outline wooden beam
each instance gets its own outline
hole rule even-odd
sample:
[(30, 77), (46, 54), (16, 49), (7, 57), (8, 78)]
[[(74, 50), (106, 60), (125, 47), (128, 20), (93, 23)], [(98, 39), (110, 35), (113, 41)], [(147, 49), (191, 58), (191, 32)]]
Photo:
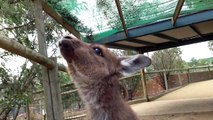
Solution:
[(46, 3), (48, 2), (46, 2), (42, 0), (41, 0), (42, 2), (42, 7), (44, 11), (54, 19), (60, 24), (65, 27), (68, 31), (78, 38), (80, 39), (80, 33), (73, 27), (69, 24), (57, 13)]
[(132, 38), (134, 39), (128, 39), (124, 41), (127, 41), (135, 43), (147, 45), (152, 46), (156, 46), (156, 44), (151, 42), (149, 42), (142, 40), (136, 39)]
[(67, 91), (61, 93), (61, 95), (71, 94), (77, 92), (78, 90), (79, 89), (76, 89)]
[(153, 34), (153, 36), (159, 37), (165, 39), (170, 40), (168, 41), (176, 42), (177, 44), (178, 40), (178, 39), (175, 38), (161, 33), (156, 33), (158, 34)]
[(203, 37), (202, 33), (196, 29), (193, 25), (190, 25), (190, 28), (201, 37)]
[(114, 43), (110, 43), (105, 45), (107, 46), (107, 47), (121, 49), (134, 50), (136, 50), (136, 47), (125, 45)]
[(172, 23), (174, 27), (175, 25), (175, 24), (179, 15), (185, 0), (178, 0), (178, 2), (174, 13), (172, 19)]
[(196, 38), (188, 40), (179, 41), (178, 43), (171, 42), (156, 44), (158, 45), (154, 47), (150, 46), (148, 47), (144, 47), (138, 48), (138, 49), (144, 52), (145, 54), (145, 52), (149, 52), (159, 50), (170, 48), (175, 47), (186, 45), (194, 43), (197, 43), (206, 41), (213, 40), (213, 35), (205, 35), (207, 36), (203, 36), (203, 38)]
[[(53, 61), (43, 55), (40, 54), (26, 47), (19, 43), (15, 40), (9, 38), (0, 34), (0, 48), (4, 49), (10, 52), (21, 56), (31, 60), (44, 66), (50, 69), (52, 69), (55, 65)], [(58, 69), (62, 71), (66, 72), (66, 67), (64, 65), (60, 64), (58, 64)]]
[(124, 30), (126, 37), (127, 39), (128, 37), (128, 31), (127, 30), (125, 21), (123, 15), (122, 10), (120, 5), (120, 1), (119, 0), (115, 0), (115, 1), (119, 15), (120, 19), (122, 23), (122, 26)]
[(40, 54), (24, 46), (16, 41), (6, 37), (7, 36), (0, 35), (0, 48), (2, 48), (13, 53), (29, 59), (38, 63), (50, 69), (51, 69), (55, 66), (53, 61), (48, 59), (48, 58), (43, 55)]
[(67, 68), (63, 65), (61, 64), (57, 64), (58, 66), (58, 70), (65, 72), (67, 72)]
[(87, 116), (85, 115), (87, 114), (79, 114), (81, 115), (76, 115), (69, 117), (64, 118), (64, 120), (70, 120), (81, 119)]
[[(135, 38), (147, 35), (149, 35), (161, 32), (166, 31), (177, 28), (199, 23), (213, 20), (213, 10), (206, 10), (208, 11), (203, 11), (196, 13), (195, 13), (188, 15), (182, 16), (178, 19), (178, 23), (174, 26), (171, 24), (171, 20), (169, 19), (158, 22), (153, 23), (151, 24), (140, 26), (134, 28), (128, 29), (128, 37), (131, 38)], [(96, 41), (98, 43), (103, 44), (115, 42), (121, 41), (126, 39), (125, 34), (123, 31), (121, 32), (119, 32), (112, 35)]]

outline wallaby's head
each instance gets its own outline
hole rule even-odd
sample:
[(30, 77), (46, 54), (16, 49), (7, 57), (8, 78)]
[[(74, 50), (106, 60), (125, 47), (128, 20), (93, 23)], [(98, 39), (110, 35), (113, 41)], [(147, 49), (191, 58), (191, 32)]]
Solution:
[(129, 57), (118, 58), (105, 47), (103, 45), (95, 44), (87, 44), (76, 38), (71, 36), (66, 36), (62, 38), (62, 39), (59, 43), (61, 53), (63, 57), (64, 57), (68, 64), (68, 68), (71, 75), (80, 78), (77, 80), (87, 80), (89, 81), (81, 81), (83, 82), (87, 82), (96, 80), (100, 80), (104, 78), (109, 77), (113, 75), (118, 75), (118, 76), (122, 74), (124, 75), (136, 72), (138, 70), (150, 65), (151, 61), (149, 58), (141, 54)]

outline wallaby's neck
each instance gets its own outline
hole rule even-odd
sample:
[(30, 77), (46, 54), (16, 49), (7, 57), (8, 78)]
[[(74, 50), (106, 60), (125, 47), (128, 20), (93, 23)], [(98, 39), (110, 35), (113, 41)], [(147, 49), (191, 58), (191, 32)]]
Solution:
[[(118, 102), (123, 101), (119, 92), (118, 79), (118, 77), (116, 76), (109, 76), (111, 77), (107, 77), (101, 80), (94, 80), (94, 82), (89, 82), (82, 86), (82, 84), (81, 83), (80, 90), (81, 96), (84, 101), (89, 108), (93, 107), (99, 109), (100, 109), (103, 107), (110, 106), (114, 106), (115, 102), (120, 101)], [(93, 81), (92, 79), (91, 81)]]
[(113, 75), (111, 76), (103, 78), (105, 79), (97, 80), (83, 80), (79, 78), (79, 80), (85, 81), (89, 81), (86, 83), (81, 83), (77, 85), (79, 88), (79, 92), (81, 97), (86, 105), (86, 106), (88, 110), (88, 114), (89, 120), (135, 120), (139, 120), (130, 107), (124, 101), (121, 96), (119, 91), (118, 80), (119, 77), (117, 75)]
[[(101, 80), (95, 80), (95, 82), (94, 83), (90, 83), (86, 85), (83, 85), (79, 86), (81, 96), (85, 103), (88, 108), (91, 118), (92, 118), (96, 117), (97, 119), (97, 115), (101, 115), (104, 116), (103, 113), (106, 116), (109, 116), (109, 114), (114, 113), (114, 115), (116, 111), (120, 111), (125, 109), (124, 105), (126, 104), (123, 100), (119, 92), (118, 80), (118, 76), (114, 75), (113, 76), (107, 77)], [(96, 120), (95, 118), (94, 120)], [(100, 116), (98, 117), (99, 118)]]

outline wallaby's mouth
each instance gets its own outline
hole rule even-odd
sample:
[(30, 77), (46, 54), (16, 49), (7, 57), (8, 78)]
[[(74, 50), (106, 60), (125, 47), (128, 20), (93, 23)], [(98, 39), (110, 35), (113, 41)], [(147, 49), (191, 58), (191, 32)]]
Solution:
[(74, 50), (77, 46), (78, 48), (78, 42), (74, 42), (78, 40), (74, 40), (75, 38), (70, 37), (72, 36), (66, 36), (62, 38), (59, 42), (60, 51), (62, 55), (66, 60), (67, 62), (71, 62), (74, 54)]

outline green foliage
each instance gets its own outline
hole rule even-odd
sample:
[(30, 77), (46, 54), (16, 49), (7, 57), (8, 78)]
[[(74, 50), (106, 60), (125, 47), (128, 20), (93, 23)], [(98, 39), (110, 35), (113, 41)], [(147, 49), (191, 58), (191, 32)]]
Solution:
[[(0, 119), (4, 119), (14, 107), (21, 106), (25, 105), (31, 101), (33, 97), (32, 96), (33, 91), (39, 90), (41, 89), (40, 76), (40, 69), (36, 64), (31, 61), (29, 62), (34, 65), (29, 67), (26, 63), (19, 68), (21, 69), (14, 74), (13, 71), (6, 67), (9, 61), (13, 61), (13, 59), (17, 56), (6, 51), (0, 51), (0, 62), (1, 60), (0, 71), (0, 114), (1, 112)], [(33, 6), (30, 0), (0, 0), (0, 5), (1, 3), (0, 10), (0, 33), (16, 40), (23, 45), (38, 52), (38, 45), (37, 34), (36, 30), (35, 25), (34, 15), (32, 11)], [(44, 34), (48, 37), (46, 42), (48, 47), (48, 51), (52, 50), (54, 53), (58, 48), (57, 42), (58, 40), (58, 36), (62, 36), (65, 31), (62, 26), (58, 24), (48, 16), (44, 13), (45, 32)], [(3, 118), (2, 117), (3, 114)]]
[(137, 55), (136, 54), (138, 53), (136, 51), (130, 50), (125, 50), (123, 51), (125, 56)]
[[(36, 31), (34, 15), (33, 10), (32, 11), (33, 6), (32, 2), (28, 0), (14, 1), (12, 0), (8, 1), (2, 0), (4, 1), (0, 1), (1, 6), (0, 9), (0, 24), (1, 22), (0, 29), (0, 34), (3, 34), (9, 37), (15, 38), (18, 42), (25, 46), (34, 50), (38, 51), (38, 46), (37, 35)], [(57, 24), (54, 20), (44, 13), (45, 34), (47, 37), (47, 46), (51, 46), (52, 51), (54, 51), (58, 48), (57, 46), (58, 36), (62, 36), (63, 32), (65, 31), (62, 27), (61, 25)]]
[(188, 61), (188, 66), (191, 67), (204, 66), (208, 65), (212, 65), (213, 63), (213, 57), (209, 58), (199, 59), (192, 58), (190, 61), (189, 63)]
[[(10, 70), (6, 69), (5, 68), (4, 66), (0, 67), (0, 93), (1, 91), (0, 98), (0, 113), (4, 113), (6, 115), (2, 118), (5, 118), (9, 113), (12, 109), (18, 106), (22, 106), (28, 104), (32, 99), (32, 95), (33, 91), (37, 90), (36, 85), (35, 87), (37, 81), (39, 68), (37, 65), (33, 65), (29, 68), (27, 68), (27, 62), (21, 66), (22, 68), (22, 70), (18, 76), (16, 76), (8, 74)], [(20, 109), (20, 107), (17, 108)]]
[[(73, 92), (68, 94), (63, 94), (62, 97), (63, 105), (64, 109), (70, 108), (75, 109), (79, 109), (84, 106), (83, 105), (83, 104), (77, 92)], [(71, 91), (76, 89), (70, 78), (70, 77), (67, 73), (61, 72), (59, 72), (59, 78), (61, 86), (61, 91), (64, 92)]]
[(69, 109), (71, 108), (76, 110), (77, 109), (78, 110), (84, 107), (84, 105), (79, 96), (77, 92), (72, 92), (74, 93), (67, 94), (62, 96), (63, 103), (64, 109), (70, 108)]
[[(122, 26), (119, 15), (118, 14), (115, 4), (111, 4), (114, 3), (114, 0), (98, 0), (97, 3), (97, 7), (104, 13), (105, 17), (108, 21), (108, 25), (112, 27), (113, 29), (117, 29), (121, 30), (122, 28)], [(139, 17), (135, 17), (139, 14), (139, 9), (137, 9), (139, 5), (134, 4), (134, 3), (129, 0), (130, 1), (122, 2), (121, 1), (122, 6), (124, 6), (126, 7), (122, 9), (124, 10), (123, 13), (123, 17), (124, 15), (126, 22), (128, 18), (129, 21), (125, 24), (128, 26), (129, 26), (129, 24), (133, 23), (137, 21), (138, 21)], [(130, 4), (130, 6), (128, 5), (127, 7), (127, 4)], [(134, 19), (130, 20), (132, 19), (130, 18), (136, 18)]]
[(68, 74), (63, 72), (59, 72), (59, 76), (60, 84), (63, 85), (67, 84), (71, 84), (71, 80)]
[(213, 57), (209, 57), (211, 58), (205, 58), (208, 62), (209, 64), (213, 64)]
[[(177, 1), (171, 0), (162, 0), (164, 1), (156, 0), (151, 1), (149, 0), (138, 1), (128, 0), (120, 0), (120, 4), (127, 28), (134, 27), (140, 25), (149, 23), (154, 22), (163, 18), (165, 19), (166, 18), (172, 15), (172, 13), (175, 7)], [(116, 29), (120, 30), (122, 29), (122, 25), (120, 21), (120, 16), (119, 18), (118, 12), (114, 3), (115, 3), (114, 0), (97, 0), (97, 6), (102, 12), (105, 16), (106, 20), (108, 21), (108, 25), (112, 27), (112, 29)]]
[(5, 81), (6, 83), (9, 79), (9, 76), (6, 69), (2, 67), (0, 67), (0, 78), (3, 85)]
[[(152, 56), (151, 55), (152, 61), (152, 65), (155, 71), (156, 70), (166, 70), (171, 69), (182, 68), (184, 67), (184, 63), (181, 57), (182, 51), (178, 48), (169, 48), (171, 49), (167, 49), (154, 52)], [(159, 74), (161, 78), (161, 82), (164, 86), (162, 87), (165, 87), (164, 76), (163, 72), (159, 73)], [(170, 73), (169, 71), (166, 71), (166, 75), (167, 77), (171, 74)]]
[[(135, 27), (135, 26), (153, 22), (168, 18), (172, 16), (174, 12), (177, 2), (177, 0), (142, 0), (144, 1), (136, 0), (120, 0), (120, 3), (122, 11), (126, 24), (127, 27)], [(109, 25), (114, 29), (120, 29), (122, 28), (120, 20), (116, 7), (114, 0), (97, 0), (97, 6), (102, 12), (105, 16), (105, 17), (108, 21), (108, 25)], [(211, 9), (212, 7), (211, 3), (212, 4), (213, 2), (210, 0), (200, 1), (202, 0), (186, 0), (182, 12), (181, 10), (181, 14), (188, 13), (196, 12), (200, 10)]]
[(11, 5), (9, 1), (3, 1), (5, 0), (1, 1), (0, 2), (1, 6), (2, 5), (0, 9), (0, 19), (2, 30), (1, 28), (0, 33), (3, 33), (8, 36), (12, 36), (18, 40), (21, 43), (28, 40), (27, 38), (28, 34), (33, 34), (34, 32), (35, 27), (33, 27), (34, 20), (32, 15), (29, 11), (29, 8), (31, 8), (29, 2), (26, 0), (19, 3), (12, 4)]
[(125, 77), (125, 78), (120, 80), (120, 84), (125, 87), (128, 91), (129, 97), (128, 99), (132, 99), (133, 96), (139, 92), (142, 92), (140, 91), (139, 90), (141, 86), (140, 82), (141, 84), (141, 75), (139, 74), (137, 75), (135, 75), (131, 77)]
[(179, 68), (183, 68), (183, 61), (181, 57), (182, 51), (178, 48), (169, 48), (171, 49), (167, 49), (154, 52), (152, 56), (151, 55), (152, 60), (152, 64), (154, 68), (154, 70), (163, 70), (172, 69)]
[(209, 41), (208, 44), (209, 49), (212, 51), (213, 51), (213, 41)]
[(205, 8), (206, 9), (212, 8), (212, 5), (211, 5), (213, 1), (209, 0), (185, 0), (185, 5), (188, 7), (184, 8), (183, 9), (183, 10), (187, 10), (192, 11), (193, 10), (195, 12), (199, 10), (201, 10)]

